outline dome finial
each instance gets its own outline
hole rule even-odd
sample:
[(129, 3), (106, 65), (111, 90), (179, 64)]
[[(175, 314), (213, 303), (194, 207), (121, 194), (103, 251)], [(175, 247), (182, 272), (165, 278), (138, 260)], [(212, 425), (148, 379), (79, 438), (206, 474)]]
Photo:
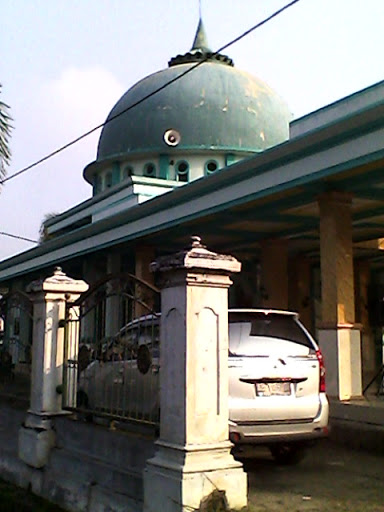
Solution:
[(214, 62), (232, 66), (234, 65), (232, 59), (225, 55), (212, 51), (209, 46), (202, 18), (201, 5), (201, 0), (199, 0), (199, 21), (196, 33), (191, 50), (185, 54), (174, 57), (168, 63), (170, 67), (182, 64), (190, 64), (196, 62)]
[(199, 22), (195, 37), (193, 43), (191, 50), (191, 51), (195, 51), (199, 50), (203, 52), (213, 52), (210, 48), (208, 43), (204, 25), (203, 22), (201, 12), (201, 1), (199, 1)]

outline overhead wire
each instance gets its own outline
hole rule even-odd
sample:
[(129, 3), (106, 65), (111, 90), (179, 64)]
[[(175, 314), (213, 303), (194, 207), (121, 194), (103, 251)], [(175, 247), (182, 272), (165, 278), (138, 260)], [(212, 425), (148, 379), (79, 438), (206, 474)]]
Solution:
[[(89, 130), (71, 141), (31, 164), (25, 167), (11, 175), (0, 180), (0, 185), (28, 171), (58, 154), (62, 152), (106, 125), (110, 122), (124, 114), (172, 84), (185, 76), (204, 63), (213, 56), (217, 55), (242, 39), (274, 18), (301, 0), (293, 0), (280, 8), (234, 39), (224, 45), (214, 52), (208, 57), (206, 57), (175, 77), (129, 106), (117, 114), (108, 118), (102, 123)], [(9, 237), (37, 244), (41, 242), (29, 238), (0, 231), (0, 235)]]
[(0, 231), (0, 235), (5, 236), (7, 236), (12, 238), (30, 242), (38, 244), (39, 243), (40, 243), (39, 241), (35, 240), (25, 237), (2, 231)]
[(69, 142), (29, 165), (16, 172), (15, 173), (0, 180), (0, 185), (1, 185), (28, 171), (67, 149), (119, 117), (150, 98), (175, 82), (179, 80), (207, 61), (211, 57), (216, 55), (228, 48), (242, 39), (277, 16), (301, 0), (293, 0), (282, 7), (240, 35), (211, 54), (210, 57), (206, 57), (175, 77), (156, 89), (152, 91), (120, 112), (108, 118), (102, 123), (96, 126)]

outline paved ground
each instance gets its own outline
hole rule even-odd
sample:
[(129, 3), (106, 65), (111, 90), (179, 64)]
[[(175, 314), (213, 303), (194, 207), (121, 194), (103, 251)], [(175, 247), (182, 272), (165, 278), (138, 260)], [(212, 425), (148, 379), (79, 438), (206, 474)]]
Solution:
[(311, 450), (310, 455), (300, 465), (288, 467), (278, 466), (269, 455), (269, 451), (261, 449), (260, 454), (256, 460), (245, 462), (245, 466), (248, 473), (250, 490), (249, 495), (250, 512), (384, 512), (384, 458), (345, 448), (328, 441), (323, 441)]
[[(249, 481), (249, 512), (384, 512), (384, 457), (371, 455), (362, 451), (357, 451), (329, 441), (322, 441), (312, 449), (308, 457), (300, 465), (290, 467), (278, 466), (270, 456), (268, 450), (260, 449), (257, 459), (245, 463)], [(362, 409), (359, 401), (359, 413), (355, 429), (360, 437), (354, 445), (363, 446), (362, 440), (369, 435), (371, 448), (379, 451), (384, 436), (379, 437), (376, 430), (366, 430), (373, 424), (376, 416), (384, 406), (384, 399), (374, 402), (374, 408), (367, 402)], [(28, 383), (22, 379), (14, 391), (17, 378), (14, 382), (0, 382), (1, 402), (19, 409), (20, 418), (16, 421), (21, 424), (24, 412), (28, 405)], [(13, 432), (4, 431), (0, 428), (1, 439), (8, 445), (17, 442)], [(343, 429), (339, 429), (338, 442), (351, 442)], [(353, 404), (343, 404), (343, 408), (339, 413), (340, 418), (344, 419), (346, 407), (353, 408)], [(9, 510), (23, 510), (18, 502), (15, 508)], [(0, 501), (0, 511), (7, 510)], [(378, 422), (382, 424), (381, 415)], [(31, 510), (38, 512), (33, 506)]]
[(0, 508), (1, 512), (66, 512), (58, 506), (49, 503), (24, 490), (0, 480)]

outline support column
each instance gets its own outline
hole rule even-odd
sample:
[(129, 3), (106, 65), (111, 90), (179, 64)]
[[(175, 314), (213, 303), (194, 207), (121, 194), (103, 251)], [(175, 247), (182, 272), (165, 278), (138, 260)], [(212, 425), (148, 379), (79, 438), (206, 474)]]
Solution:
[[(90, 298), (85, 301), (85, 310), (90, 312), (84, 316), (81, 323), (80, 342), (82, 344), (91, 344), (98, 334), (97, 330), (96, 313), (94, 309), (93, 309), (95, 298), (93, 293)], [(101, 269), (97, 267), (95, 257), (89, 256), (88, 258), (84, 259), (82, 273), (84, 279), (89, 285), (91, 287), (100, 279), (105, 276), (106, 269)]]
[(356, 280), (356, 291), (355, 296), (357, 321), (362, 325), (362, 372), (363, 388), (368, 384), (375, 375), (377, 371), (376, 362), (376, 355), (374, 335), (371, 328), (370, 323), (368, 303), (368, 292), (370, 281), (370, 265), (368, 261), (358, 261), (355, 266)]
[[(118, 280), (112, 280), (107, 283), (107, 293), (105, 311), (105, 336), (110, 337), (115, 336), (118, 332), (121, 325), (119, 324), (120, 310), (120, 299), (118, 285)], [(121, 270), (121, 258), (119, 253), (114, 253), (110, 252), (107, 257), (107, 274), (118, 274)]]
[(288, 309), (288, 277), (287, 254), (287, 241), (275, 239), (263, 241), (261, 245), (261, 294), (262, 304), (264, 308)]
[(290, 271), (289, 272), (289, 309), (296, 311), (299, 313), (301, 321), (308, 330), (312, 332), (312, 313), (311, 290), (311, 261), (301, 254), (290, 261), (289, 266)]
[[(155, 252), (153, 247), (147, 246), (137, 246), (135, 253), (135, 276), (151, 285), (154, 285), (154, 275), (150, 269), (151, 264), (155, 259)], [(153, 294), (149, 294), (145, 297), (140, 295), (146, 291), (146, 289), (142, 287), (138, 287), (136, 291), (137, 297), (145, 303), (146, 303), (149, 308), (154, 308), (153, 298), (154, 298)], [(148, 309), (136, 302), (136, 307), (135, 316), (139, 317), (148, 313)]]
[(199, 237), (193, 237), (192, 247), (171, 256), (158, 259), (152, 268), (162, 275), (162, 290), (160, 399), (161, 413), (160, 435), (155, 456), (148, 461), (144, 476), (144, 512), (179, 512), (198, 509), (202, 500), (216, 490), (223, 491), (231, 508), (239, 509), (247, 505), (247, 478), (240, 463), (230, 454), (231, 444), (228, 439), (228, 289), (231, 283), (229, 275), (240, 270), (240, 264), (234, 257), (215, 254), (201, 246)]
[(341, 400), (345, 400), (361, 396), (362, 392), (361, 365), (361, 344), (360, 327), (355, 324), (355, 312), (352, 235), (351, 204), (352, 199), (349, 194), (336, 192), (329, 192), (319, 198), (320, 218), (321, 287), (322, 291), (322, 322), (319, 328), (319, 342), (324, 356), (327, 372), (327, 390), (328, 394)]
[(154, 275), (150, 268), (151, 264), (155, 259), (155, 252), (153, 247), (147, 246), (137, 246), (135, 253), (135, 276), (147, 282), (152, 285), (154, 284)]
[(60, 268), (56, 268), (53, 275), (46, 279), (32, 282), (27, 289), (33, 303), (33, 333), (30, 406), (24, 425), (19, 430), (19, 458), (31, 466), (41, 468), (46, 464), (50, 450), (55, 444), (55, 435), (52, 426), (52, 419), (56, 416), (64, 413), (62, 409), (62, 395), (58, 392), (63, 382), (64, 342), (64, 329), (59, 327), (59, 321), (65, 318), (65, 308), (67, 300), (75, 300), (80, 294), (88, 289), (88, 285), (83, 281), (76, 281), (66, 276)]

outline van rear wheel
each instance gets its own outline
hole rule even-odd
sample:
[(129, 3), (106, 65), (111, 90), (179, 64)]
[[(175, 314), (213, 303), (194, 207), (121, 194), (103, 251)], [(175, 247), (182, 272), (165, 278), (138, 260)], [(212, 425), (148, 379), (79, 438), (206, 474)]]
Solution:
[(269, 446), (270, 451), (273, 457), (277, 463), (284, 465), (294, 465), (300, 463), (305, 457), (307, 453), (307, 448), (303, 444), (291, 443), (285, 444), (278, 444)]

